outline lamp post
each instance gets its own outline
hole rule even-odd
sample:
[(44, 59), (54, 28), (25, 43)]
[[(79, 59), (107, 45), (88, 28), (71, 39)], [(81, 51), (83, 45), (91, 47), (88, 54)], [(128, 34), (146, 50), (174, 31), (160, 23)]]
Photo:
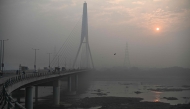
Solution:
[(47, 53), (49, 56), (49, 73), (50, 71), (50, 54), (52, 53)]
[[(2, 70), (2, 76), (4, 71), (4, 42), (9, 40), (9, 39), (6, 39), (6, 40), (0, 40), (1, 41), (1, 50), (0, 50), (0, 62), (1, 62), (1, 65), (0, 65), (1, 67), (0, 67), (0, 70)], [(2, 56), (2, 57), (1, 56)], [(2, 60), (1, 59), (2, 59)], [(2, 62), (1, 61), (2, 61)]]
[(65, 69), (66, 67), (66, 56), (65, 58)]
[(58, 55), (58, 69), (59, 67), (59, 56), (60, 56), (62, 55)]
[(38, 49), (31, 48), (34, 50), (35, 50), (35, 54), (34, 67), (34, 72), (36, 72), (36, 50), (40, 50)]
[(2, 54), (2, 40), (0, 40), (0, 72), (1, 70), (1, 62), (2, 56), (1, 58)]
[(70, 69), (69, 67), (70, 70), (72, 68), (71, 63), (71, 59), (69, 59), (69, 65)]

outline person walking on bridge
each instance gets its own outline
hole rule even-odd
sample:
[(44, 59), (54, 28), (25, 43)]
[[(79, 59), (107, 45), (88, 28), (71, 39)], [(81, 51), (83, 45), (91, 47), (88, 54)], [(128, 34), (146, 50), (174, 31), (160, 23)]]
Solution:
[(23, 74), (25, 74), (25, 71), (23, 71)]
[(0, 69), (0, 78), (2, 75), (2, 71)]

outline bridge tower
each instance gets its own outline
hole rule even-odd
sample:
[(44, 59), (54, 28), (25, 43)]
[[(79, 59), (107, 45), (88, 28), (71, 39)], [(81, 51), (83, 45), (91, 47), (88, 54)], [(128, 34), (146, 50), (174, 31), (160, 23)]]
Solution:
[(76, 61), (78, 57), (79, 53), (81, 49), (82, 44), (85, 44), (85, 48), (86, 50), (84, 63), (87, 65), (85, 65), (87, 69), (88, 68), (90, 67), (90, 61), (91, 59), (91, 64), (94, 69), (94, 66), (91, 53), (88, 39), (88, 25), (87, 10), (87, 5), (86, 1), (83, 5), (83, 10), (82, 23), (81, 38), (80, 44), (75, 58), (73, 64), (73, 68), (75, 67)]

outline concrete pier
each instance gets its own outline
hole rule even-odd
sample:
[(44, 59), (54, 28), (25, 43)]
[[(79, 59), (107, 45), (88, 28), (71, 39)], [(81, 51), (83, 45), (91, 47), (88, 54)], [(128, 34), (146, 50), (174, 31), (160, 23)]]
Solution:
[(35, 104), (39, 103), (38, 102), (38, 86), (35, 86)]
[(78, 74), (75, 74), (75, 91), (79, 90), (78, 89)]
[(72, 80), (71, 82), (72, 78), (70, 74), (68, 77), (68, 92), (71, 92), (72, 90)]
[(59, 105), (60, 101), (60, 80), (55, 80), (53, 83), (53, 101), (54, 105)]
[(30, 87), (26, 87), (26, 91), (25, 104), (26, 109), (33, 109), (33, 95), (32, 90), (33, 92), (33, 88), (31, 85)]
[(76, 74), (72, 75), (69, 75), (68, 78), (68, 94), (71, 95), (75, 95), (77, 93), (78, 85), (78, 75)]
[[(17, 95), (16, 98), (18, 103), (20, 103), (20, 96), (22, 95), (20, 94), (20, 89), (18, 89), (14, 92), (14, 95)], [(12, 92), (11, 94), (13, 94)], [(16, 94), (15, 94), (16, 93)], [(12, 96), (12, 95), (11, 95)]]

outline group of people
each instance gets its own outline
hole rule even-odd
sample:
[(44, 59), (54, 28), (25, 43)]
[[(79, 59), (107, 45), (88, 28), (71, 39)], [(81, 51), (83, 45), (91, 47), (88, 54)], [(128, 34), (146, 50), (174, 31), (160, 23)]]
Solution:
[[(20, 75), (20, 71), (18, 69), (16, 72), (17, 75)], [(21, 72), (24, 74), (25, 74), (25, 71)]]

